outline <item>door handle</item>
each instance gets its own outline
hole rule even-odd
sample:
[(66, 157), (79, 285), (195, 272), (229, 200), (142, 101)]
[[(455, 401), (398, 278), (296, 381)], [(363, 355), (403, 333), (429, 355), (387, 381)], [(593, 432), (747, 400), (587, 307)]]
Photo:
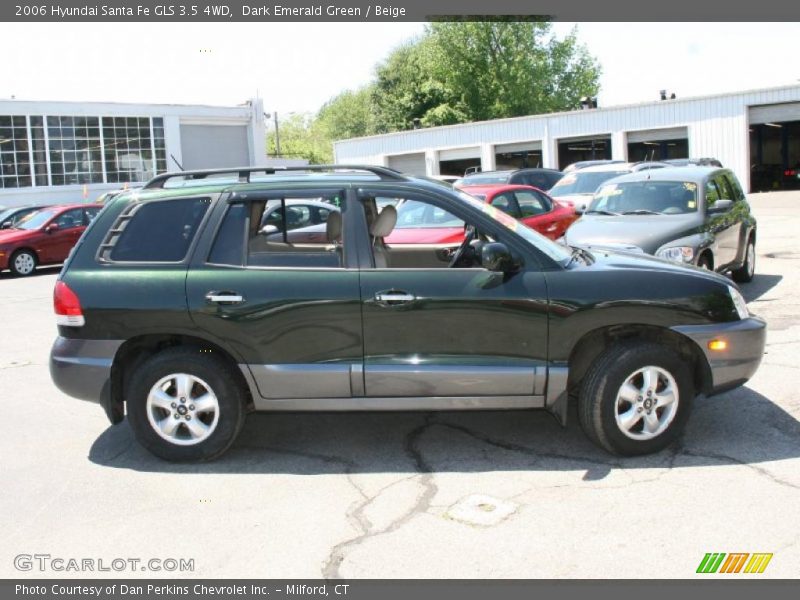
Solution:
[(205, 297), (207, 301), (214, 303), (223, 303), (232, 304), (241, 303), (245, 300), (243, 296), (234, 292), (208, 292)]
[(411, 302), (417, 299), (415, 295), (400, 291), (386, 291), (384, 292), (379, 292), (374, 295), (375, 299), (378, 303), (387, 304), (398, 304)]

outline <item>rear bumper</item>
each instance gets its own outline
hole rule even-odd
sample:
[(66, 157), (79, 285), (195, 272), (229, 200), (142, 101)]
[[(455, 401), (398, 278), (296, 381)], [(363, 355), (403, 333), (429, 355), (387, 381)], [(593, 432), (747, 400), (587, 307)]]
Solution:
[[(749, 318), (734, 322), (692, 326), (676, 326), (671, 329), (690, 338), (700, 347), (706, 358), (711, 371), (712, 383), (710, 396), (740, 386), (750, 379), (759, 367), (764, 353), (766, 337), (766, 322), (758, 316)], [(722, 351), (711, 351), (707, 344), (712, 340), (723, 340), (727, 342), (727, 348)]]
[(111, 367), (117, 351), (123, 342), (122, 340), (88, 340), (64, 338), (59, 336), (52, 347), (50, 357), (50, 372), (52, 380), (58, 389), (68, 395), (79, 399), (101, 404), (110, 418), (112, 418), (111, 393)]

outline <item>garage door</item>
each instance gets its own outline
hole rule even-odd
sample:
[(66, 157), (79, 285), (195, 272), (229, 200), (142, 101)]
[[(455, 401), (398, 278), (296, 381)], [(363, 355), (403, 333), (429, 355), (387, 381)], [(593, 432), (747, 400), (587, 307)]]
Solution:
[(425, 153), (411, 153), (409, 154), (397, 155), (388, 157), (388, 166), (401, 172), (413, 175), (426, 175), (426, 169)]
[(527, 142), (523, 142), (507, 144), (499, 144), (495, 146), (495, 150), (496, 154), (515, 153), (531, 151), (540, 151), (542, 147), (541, 141), (531, 141)]
[(250, 165), (250, 154), (248, 144), (247, 126), (191, 125), (180, 125), (181, 135), (182, 167), (187, 170), (196, 169), (246, 166)]
[(476, 147), (457, 148), (453, 149), (443, 150), (439, 151), (439, 161), (452, 161), (468, 159), (479, 159), (481, 155), (480, 148), (476, 146)]
[(760, 124), (793, 121), (800, 121), (800, 103), (783, 103), (781, 104), (754, 106), (750, 107), (749, 112), (750, 124)]
[(637, 143), (655, 141), (661, 141), (683, 139), (688, 139), (688, 131), (686, 127), (680, 127), (676, 128), (665, 128), (649, 130), (632, 131), (627, 133), (627, 139), (629, 143)]

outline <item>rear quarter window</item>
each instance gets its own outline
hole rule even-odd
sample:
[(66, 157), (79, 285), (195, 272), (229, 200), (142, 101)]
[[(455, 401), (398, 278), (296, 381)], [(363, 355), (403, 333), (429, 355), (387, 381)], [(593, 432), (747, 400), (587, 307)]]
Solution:
[(182, 198), (176, 199), (153, 201), (145, 203), (134, 203), (125, 209), (109, 232), (106, 240), (101, 249), (100, 258), (112, 262), (179, 262), (184, 259), (210, 204), (210, 198)]

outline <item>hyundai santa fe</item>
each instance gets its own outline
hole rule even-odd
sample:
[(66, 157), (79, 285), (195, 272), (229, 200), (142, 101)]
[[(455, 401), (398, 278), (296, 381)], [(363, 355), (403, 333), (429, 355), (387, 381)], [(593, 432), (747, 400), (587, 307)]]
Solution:
[[(736, 285), (718, 274), (648, 256), (570, 248), (554, 243), (489, 204), (445, 187), (379, 167), (325, 167), (294, 169), (248, 168), (158, 175), (141, 189), (114, 197), (87, 230), (62, 270), (53, 295), (59, 334), (50, 353), (53, 382), (66, 394), (101, 404), (113, 424), (127, 418), (138, 441), (158, 457), (175, 461), (213, 460), (232, 445), (249, 411), (303, 411), (545, 409), (566, 424), (568, 400), (577, 400), (580, 425), (594, 442), (611, 453), (635, 455), (658, 451), (673, 441), (686, 425), (695, 396), (715, 394), (743, 384), (756, 372), (764, 350), (765, 322), (750, 313)], [(430, 205), (464, 223), (464, 240), (439, 244), (387, 244), (397, 220), (397, 206), (405, 200)], [(286, 228), (264, 232), (264, 211), (285, 211), (302, 199), (329, 204), (324, 239), (292, 241)]]

